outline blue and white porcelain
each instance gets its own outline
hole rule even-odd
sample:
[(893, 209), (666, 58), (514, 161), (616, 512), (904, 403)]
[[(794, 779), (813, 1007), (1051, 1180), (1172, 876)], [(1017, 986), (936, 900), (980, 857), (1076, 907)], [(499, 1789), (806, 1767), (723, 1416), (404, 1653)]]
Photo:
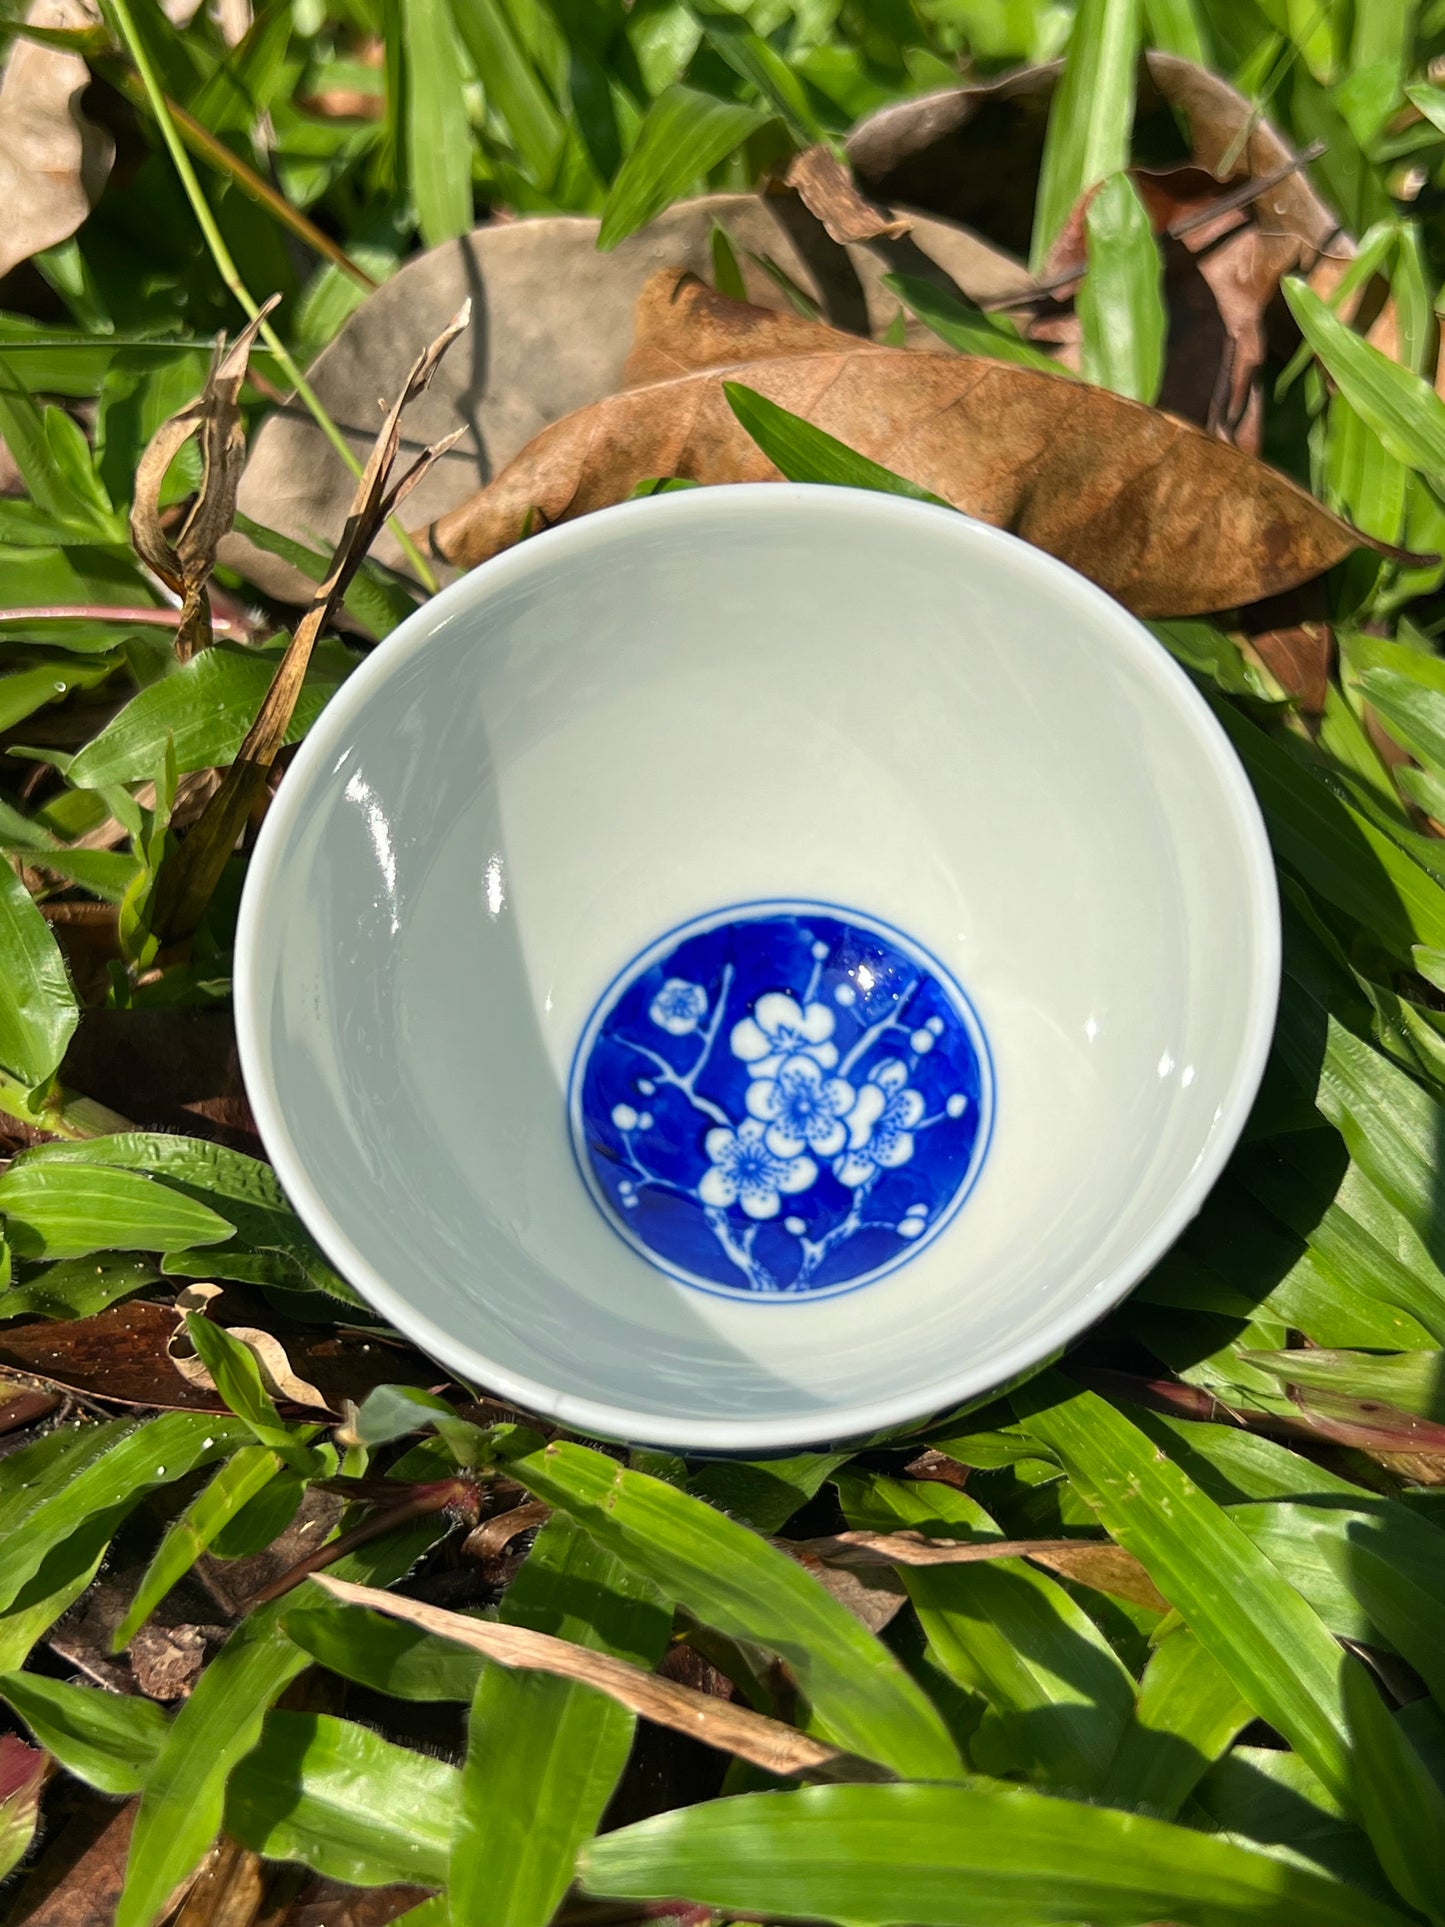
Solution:
[(1237, 1139), (1266, 1061), (1278, 982), (1278, 910), (1268, 845), (1248, 782), (1207, 705), (1149, 632), (1103, 593), (1018, 540), (942, 509), (869, 493), (777, 485), (668, 493), (584, 518), (528, 540), (442, 592), (373, 652), (323, 712), (280, 787), (251, 865), (238, 934), (235, 999), (243, 1065), (257, 1122), (287, 1192), (330, 1258), (375, 1308), (462, 1379), (581, 1432), (698, 1453), (764, 1454), (894, 1431), (1016, 1380), (1117, 1304), (1195, 1214)]
[(665, 936), (629, 964), (603, 995), (580, 1041), (572, 1072), (568, 1111), (579, 1169), (604, 1215), (633, 1248), (672, 1277), (704, 1291), (759, 1300), (825, 1296), (866, 1286), (915, 1256), (943, 1230), (968, 1196), (987, 1152), (995, 1097), (986, 1040), (967, 998), (943, 967), (900, 933), (857, 912), (816, 903), (749, 904), (713, 913)]

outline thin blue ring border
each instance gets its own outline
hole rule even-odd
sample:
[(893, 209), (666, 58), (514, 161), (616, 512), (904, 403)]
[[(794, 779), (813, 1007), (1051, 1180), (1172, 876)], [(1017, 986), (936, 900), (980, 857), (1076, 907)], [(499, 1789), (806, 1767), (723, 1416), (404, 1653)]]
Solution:
[[(974, 1004), (955, 977), (929, 949), (882, 918), (821, 899), (753, 899), (700, 912), (671, 926), (617, 971), (596, 1000), (574, 1050), (568, 1081), (567, 1113), (569, 1148), (579, 1176), (596, 1209), (615, 1236), (654, 1270), (680, 1284), (730, 1303), (796, 1305), (829, 1301), (883, 1281), (930, 1247), (953, 1221), (976, 1186), (992, 1145), (998, 1105), (995, 1067), (986, 1032)], [(818, 1292), (772, 1294), (722, 1288), (713, 1281), (699, 1280), (662, 1262), (650, 1248), (629, 1234), (602, 1198), (581, 1149), (581, 1089), (590, 1050), (613, 994), (636, 974), (640, 963), (687, 932), (703, 933), (727, 919), (764, 911), (788, 914), (816, 912), (880, 932), (923, 961), (956, 1000), (985, 1074), (986, 1116), (978, 1147), (946, 1213), (929, 1229), (927, 1237), (905, 1249), (893, 1260), (863, 1277)]]

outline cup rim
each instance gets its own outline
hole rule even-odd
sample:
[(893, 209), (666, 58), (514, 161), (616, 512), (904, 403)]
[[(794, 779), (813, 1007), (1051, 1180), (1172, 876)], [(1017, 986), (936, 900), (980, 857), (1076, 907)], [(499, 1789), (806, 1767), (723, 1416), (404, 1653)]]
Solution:
[[(1281, 973), (1280, 909), (1272, 851), (1258, 802), (1227, 733), (1185, 671), (1122, 604), (1073, 569), (1017, 536), (942, 506), (877, 492), (786, 482), (697, 487), (623, 502), (543, 531), (459, 577), (403, 621), (346, 679), (311, 729), (276, 792), (248, 866), (237, 925), (233, 972), (233, 1009), (243, 1081), (260, 1137), (288, 1199), (329, 1260), (370, 1305), (427, 1354), (511, 1405), (586, 1435), (701, 1454), (764, 1455), (914, 1428), (1023, 1378), (1047, 1363), (1115, 1307), (1174, 1243), (1202, 1206), (1238, 1142), (1264, 1074), (1273, 1035)], [(771, 525), (790, 509), (817, 510), (860, 515), (878, 524), (932, 522), (973, 553), (997, 551), (1103, 617), (1115, 645), (1185, 718), (1209, 765), (1243, 847), (1251, 922), (1257, 941), (1247, 1017), (1230, 1085), (1209, 1143), (1165, 1210), (1118, 1264), (1052, 1316), (1044, 1330), (999, 1352), (985, 1369), (959, 1367), (910, 1391), (783, 1418), (673, 1418), (570, 1393), (513, 1371), (447, 1331), (371, 1265), (313, 1187), (279, 1102), (257, 1003), (268, 915), (290, 832), (333, 763), (356, 716), (449, 622), (480, 609), (519, 579), (550, 572), (570, 554), (609, 544), (637, 524), (690, 523), (728, 517)]]

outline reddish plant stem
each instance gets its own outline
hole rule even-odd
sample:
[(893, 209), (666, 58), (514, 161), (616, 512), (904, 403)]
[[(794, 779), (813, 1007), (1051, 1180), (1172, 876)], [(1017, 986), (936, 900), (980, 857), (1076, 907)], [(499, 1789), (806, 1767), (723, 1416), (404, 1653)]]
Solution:
[(1367, 1452), (1445, 1451), (1445, 1427), (1422, 1420), (1412, 1421), (1408, 1429), (1376, 1427), (1304, 1412), (1298, 1416), (1238, 1410), (1225, 1404), (1207, 1390), (1173, 1381), (1148, 1380), (1107, 1368), (1070, 1365), (1068, 1375), (1086, 1388), (1160, 1413), (1198, 1422), (1223, 1424), (1262, 1435), (1340, 1445)]
[(441, 1512), (454, 1511), (462, 1523), (475, 1523), (480, 1511), (480, 1493), (475, 1481), (459, 1477), (400, 1488), (409, 1494), (400, 1504), (379, 1511), (350, 1531), (325, 1544), (255, 1594), (247, 1601), (247, 1610), (266, 1604), (292, 1589), (316, 1571), (322, 1570), (352, 1551), (418, 1519)]
[[(46, 605), (41, 607), (0, 609), (0, 624), (63, 620), (88, 620), (175, 629), (180, 626), (183, 611), (179, 608), (150, 606), (124, 607), (109, 605)], [(242, 626), (226, 618), (213, 616), (212, 626), (214, 633), (227, 635), (240, 632)]]

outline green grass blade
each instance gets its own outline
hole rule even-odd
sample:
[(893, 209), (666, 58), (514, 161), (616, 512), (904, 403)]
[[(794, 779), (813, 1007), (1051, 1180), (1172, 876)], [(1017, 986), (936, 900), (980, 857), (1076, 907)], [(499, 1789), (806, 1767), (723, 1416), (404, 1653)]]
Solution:
[(748, 24), (743, 16), (694, 5), (693, 11), (703, 28), (705, 38), (734, 71), (768, 102), (796, 139), (804, 146), (827, 141), (829, 131), (821, 124), (802, 81), (780, 54)]
[(1223, 1756), (1252, 1717), (1252, 1710), (1218, 1660), (1184, 1625), (1169, 1633), (1153, 1651), (1140, 1683), (1135, 1720), (1126, 1728), (1098, 1796), (1105, 1805), (1142, 1810), (1161, 1818), (1173, 1818), (1211, 1764)]
[(1360, 676), (1356, 686), (1375, 708), (1399, 743), (1437, 771), (1445, 770), (1445, 693), (1424, 687), (1413, 678), (1388, 669), (1372, 669)]
[(1320, 1539), (1321, 1554), (1334, 1565), (1338, 1579), (1367, 1625), (1371, 1644), (1387, 1643), (1416, 1669), (1437, 1705), (1445, 1708), (1445, 1640), (1437, 1571), (1427, 1573), (1402, 1571), (1386, 1533), (1373, 1520), (1358, 1517), (1347, 1522), (1344, 1531)]
[(1133, 125), (1136, 63), (1139, 55), (1141, 25), (1139, 0), (1080, 0), (1061, 76), (1050, 110), (1033, 225), (1030, 264), (1037, 273), (1074, 206), (1090, 187), (1127, 166)]
[(43, 1086), (57, 1069), (78, 1021), (78, 1005), (62, 955), (47, 923), (10, 863), (0, 863), (0, 1066), (31, 1088)]
[(109, 503), (103, 500), (91, 466), (89, 450), (78, 427), (55, 408), (41, 409), (6, 360), (0, 358), (0, 435), (10, 452), (30, 498), (37, 507), (73, 529), (111, 540), (115, 534)]
[(701, 1465), (688, 1481), (689, 1492), (762, 1533), (778, 1532), (792, 1514), (816, 1494), (830, 1474), (852, 1454), (844, 1453), (806, 1454), (759, 1463), (721, 1459)]
[(949, 346), (961, 353), (987, 356), (1067, 377), (1070, 372), (1041, 349), (1024, 340), (1013, 326), (1004, 319), (992, 317), (968, 301), (963, 295), (918, 276), (896, 273), (883, 276), (883, 283), (920, 321)]
[[(624, 1707), (572, 1681), (494, 1666), (484, 1668), (473, 1700), (453, 1845), (450, 1902), (452, 1927), (548, 1927), (572, 1881), (578, 1851), (596, 1830), (630, 1751), (636, 1719)], [(651, 1671), (668, 1643), (672, 1616), (657, 1593), (563, 1514), (548, 1522), (501, 1604), (501, 1619), (621, 1657)]]
[[(938, 1666), (966, 1690), (982, 1695), (991, 1711), (970, 1743), (975, 1764), (995, 1774), (1021, 1772), (1046, 1785), (1082, 1795), (1098, 1793), (1134, 1711), (1134, 1682), (1092, 1621), (1058, 1583), (1020, 1558), (947, 1566), (899, 1569)], [(851, 1473), (837, 1480), (845, 1514), (853, 1529), (975, 1539), (1005, 1537), (988, 1513), (966, 1494), (934, 1481), (908, 1483)]]
[(1298, 1856), (1337, 1879), (1359, 1887), (1380, 1901), (1393, 1905), (1394, 1897), (1365, 1834), (1347, 1819), (1298, 1755), (1283, 1750), (1240, 1746), (1213, 1767), (1198, 1787), (1193, 1812), (1201, 1819), (1226, 1833)]
[(30, 1672), (15, 1672), (0, 1680), (0, 1693), (27, 1725), (39, 1744), (52, 1754), (67, 1771), (105, 1794), (123, 1796), (139, 1793), (164, 1741), (169, 1722), (161, 1707), (146, 1699), (49, 1679)]
[(40, 1569), (46, 1555), (95, 1518), (105, 1520), (111, 1530), (148, 1494), (230, 1454), (246, 1438), (236, 1421), (207, 1414), (172, 1412), (114, 1432), (99, 1427), (100, 1440), (71, 1447), (7, 1505), (0, 1550), (0, 1606), (9, 1606)]
[[(274, 677), (279, 656), (273, 651), (244, 650), (221, 645), (208, 648), (170, 675), (138, 692), (75, 757), (67, 777), (77, 788), (99, 788), (151, 778), (169, 740), (174, 743), (178, 773), (225, 766), (234, 759)], [(287, 743), (299, 741), (353, 664), (342, 649), (324, 649), (308, 675), (286, 735)]]
[(1381, 1863), (1397, 1892), (1407, 1903), (1438, 1924), (1445, 1916), (1445, 1795), (1386, 1706), (1364, 1665), (1353, 1661), (1345, 1676), (1345, 1699), (1354, 1750), (1355, 1805)]
[[(389, 634), (400, 622), (414, 613), (419, 605), (416, 591), (403, 579), (367, 557), (347, 587), (342, 598), (347, 610), (379, 639)], [(257, 547), (288, 561), (311, 581), (320, 584), (330, 570), (331, 558), (289, 536), (268, 528), (238, 511), (233, 526)]]
[(1407, 1074), (1341, 1024), (1294, 975), (1290, 995), (1282, 1001), (1278, 1048), (1329, 1121), (1337, 1128), (1367, 1178), (1405, 1218), (1437, 1261), (1445, 1252), (1445, 1232), (1439, 1224), (1439, 1164), (1445, 1142), (1445, 1109)]
[(891, 1653), (799, 1566), (761, 1537), (669, 1484), (627, 1469), (583, 1446), (558, 1442), (508, 1461), (508, 1470), (538, 1496), (571, 1513), (589, 1534), (630, 1568), (716, 1630), (776, 1652), (792, 1667), (800, 1690), (835, 1743), (902, 1773), (947, 1778), (959, 1772), (957, 1754), (938, 1713)]
[[(219, 1210), (246, 1244), (262, 1250), (276, 1250), (295, 1261), (311, 1287), (355, 1305), (360, 1301), (325, 1259), (289, 1205), (270, 1165), (209, 1141), (161, 1133), (129, 1132), (78, 1142), (50, 1145), (27, 1155), (27, 1162), (96, 1165), (150, 1173)], [(171, 1245), (166, 1267), (174, 1267), (180, 1248)]]
[(296, 1471), (304, 1473), (317, 1466), (299, 1431), (283, 1424), (263, 1381), (256, 1356), (243, 1342), (201, 1313), (191, 1312), (186, 1315), (186, 1329), (199, 1358), (211, 1376), (220, 1397), (253, 1434), (258, 1444), (281, 1456)]
[(1353, 1351), (1317, 1348), (1305, 1350), (1245, 1353), (1241, 1356), (1280, 1379), (1281, 1383), (1319, 1389), (1353, 1399), (1379, 1400), (1396, 1408), (1436, 1422), (1445, 1422), (1445, 1351), (1422, 1351), (1391, 1356), (1376, 1356)]
[(203, 1554), (228, 1522), (275, 1478), (283, 1463), (276, 1452), (262, 1446), (248, 1446), (239, 1450), (170, 1527), (150, 1563), (112, 1640), (112, 1652), (122, 1652), (156, 1607)]
[(401, 1882), (432, 1886), (445, 1883), (460, 1774), (443, 1760), (398, 1745), (359, 1724), (321, 1714), (273, 1711), (264, 1719), (260, 1741), (238, 1764), (226, 1789), (224, 1830), (267, 1860), (296, 1861), (329, 1879), (371, 1888)]
[(1200, 66), (1209, 67), (1211, 63), (1207, 29), (1200, 9), (1193, 0), (1143, 0), (1145, 28), (1148, 44), (1155, 49), (1189, 60)]
[(1368, 928), (1378, 940), (1407, 959), (1416, 943), (1445, 948), (1445, 891), (1387, 837), (1327, 787), (1327, 782), (1228, 704), (1215, 709), (1251, 776), (1276, 850), (1322, 897)]
[(1309, 1155), (1299, 1143), (1285, 1138), (1269, 1162), (1250, 1162), (1246, 1180), (1257, 1197), (1316, 1252), (1338, 1290), (1374, 1296), (1412, 1316), (1437, 1343), (1445, 1343), (1445, 1274), (1434, 1264), (1414, 1228), (1353, 1162), (1336, 1182), (1332, 1171), (1326, 1173), (1323, 1194), (1317, 1174), (1311, 1174)]
[[(227, 1783), (234, 1768), (260, 1740), (265, 1715), (284, 1688), (310, 1664), (310, 1656), (287, 1640), (277, 1624), (288, 1601), (284, 1597), (250, 1614), (202, 1673), (191, 1694), (177, 1712), (146, 1782), (132, 1833), (124, 1886), (116, 1912), (116, 1927), (151, 1927), (177, 1885), (200, 1861), (222, 1825)], [(359, 1583), (390, 1585), (446, 1529), (443, 1523), (429, 1522), (340, 1559), (332, 1570)]]
[(1012, 1396), (1022, 1425), (1057, 1455), (1074, 1487), (1120, 1544), (1140, 1559), (1159, 1589), (1224, 1669), (1254, 1710), (1280, 1731), (1342, 1802), (1352, 1798), (1349, 1746), (1340, 1679), (1344, 1654), (1317, 1615), (1232, 1520), (1159, 1451), (1147, 1436), (1103, 1400), (1050, 1373)]
[(847, 445), (740, 383), (724, 382), (724, 392), (734, 415), (787, 480), (860, 488), (893, 494), (947, 508), (953, 505), (915, 483), (857, 453)]
[(405, 88), (405, 141), (408, 178), (423, 242), (428, 248), (467, 233), (473, 224), (471, 175), (472, 141), (463, 93), (460, 55), (448, 0), (400, 0), (402, 57)]
[(109, 1515), (100, 1515), (70, 1534), (45, 1557), (35, 1575), (21, 1587), (11, 1605), (0, 1611), (0, 1672), (13, 1672), (24, 1664), (36, 1644), (92, 1583), (107, 1552), (112, 1525)]
[(157, 1251), (222, 1242), (233, 1234), (234, 1225), (206, 1206), (139, 1173), (21, 1158), (0, 1177), (0, 1210), (5, 1216), (13, 1249), (24, 1258), (63, 1259), (111, 1249)]
[(602, 211), (598, 247), (605, 252), (645, 225), (673, 201), (688, 193), (710, 170), (722, 162), (771, 117), (770, 110), (724, 100), (675, 83), (660, 94), (649, 109), (632, 148), (612, 184)]
[(1290, 277), (1282, 284), (1285, 297), (1306, 341), (1353, 408), (1396, 459), (1417, 470), (1438, 491), (1445, 491), (1445, 404), (1422, 378), (1389, 358), (1349, 327), (1302, 281)]
[(484, 1662), (480, 1655), (421, 1629), (353, 1606), (342, 1605), (309, 1588), (296, 1594), (296, 1603), (282, 1616), (282, 1630), (317, 1662), (340, 1677), (392, 1697), (421, 1702), (471, 1702)]
[(519, 156), (535, 183), (545, 185), (552, 179), (566, 136), (566, 124), (517, 37), (510, 19), (499, 0), (453, 0), (453, 16), (458, 34), (468, 50), (488, 100), (502, 118)]
[(669, 1812), (601, 1837), (582, 1856), (582, 1885), (592, 1894), (643, 1899), (681, 1898), (738, 1912), (847, 1922), (850, 1927), (888, 1927), (904, 1919), (920, 1927), (1058, 1927), (1085, 1920), (1103, 1927), (1135, 1927), (1145, 1921), (1176, 1920), (1198, 1927), (1405, 1927), (1407, 1915), (1301, 1866), (1182, 1826), (1011, 1787), (976, 1782), (960, 1786), (829, 1787), (748, 1796)]
[(1163, 262), (1148, 216), (1127, 173), (1108, 176), (1091, 199), (1086, 212), (1088, 267), (1076, 301), (1083, 332), (1082, 369), (1085, 379), (1130, 398), (1151, 404), (1156, 400), (1162, 378), (1168, 318), (1163, 296)]

